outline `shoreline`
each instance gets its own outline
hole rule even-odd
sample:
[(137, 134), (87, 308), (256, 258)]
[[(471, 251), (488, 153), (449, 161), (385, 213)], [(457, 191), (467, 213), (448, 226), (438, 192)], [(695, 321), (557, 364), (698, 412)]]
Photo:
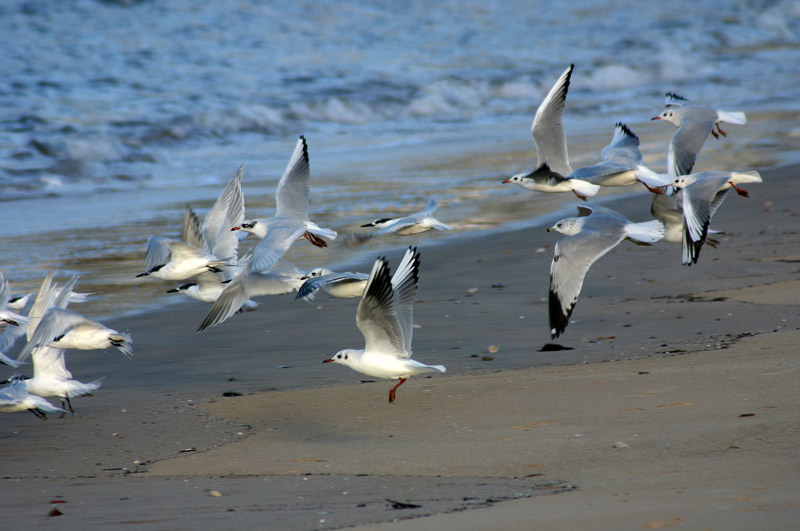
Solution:
[[(415, 310), (414, 359), (447, 365), (447, 374), (408, 380), (391, 407), (385, 401), (390, 382), (359, 384), (363, 377), (345, 368), (320, 363), (338, 349), (364, 344), (355, 324), (356, 300), (330, 300), (321, 294), (312, 306), (285, 296), (263, 298), (257, 311), (245, 313), (199, 335), (193, 333), (209, 306), (189, 303), (126, 319), (135, 342), (135, 358), (129, 362), (114, 352), (69, 354), (68, 368), (82, 381), (107, 377), (95, 397), (75, 400), (76, 417), (42, 423), (16, 414), (0, 417), (3, 476), (9, 495), (0, 505), (11, 523), (46, 522), (50, 501), (64, 495), (58, 525), (118, 524), (139, 521), (147, 528), (239, 525), (256, 527), (268, 520), (285, 529), (336, 528), (438, 514), (389, 525), (433, 529), (464, 528), (489, 529), (516, 522), (565, 527), (637, 528), (650, 524), (738, 529), (787, 525), (799, 506), (796, 466), (798, 423), (791, 410), (798, 396), (795, 358), (799, 246), (796, 240), (796, 165), (764, 172), (764, 184), (750, 186), (751, 198), (728, 197), (713, 220), (725, 232), (717, 249), (704, 247), (698, 265), (681, 266), (679, 244), (657, 244), (646, 249), (623, 243), (591, 267), (570, 324), (557, 342), (571, 350), (540, 352), (548, 340), (547, 279), (556, 237), (532, 227), (427, 246), (424, 237), (401, 240), (387, 255), (394, 269), (406, 245), (417, 243), (423, 256)], [(614, 199), (608, 204), (636, 222), (649, 218), (649, 203), (636, 196)], [(387, 508), (386, 498), (423, 505), (409, 510)]]

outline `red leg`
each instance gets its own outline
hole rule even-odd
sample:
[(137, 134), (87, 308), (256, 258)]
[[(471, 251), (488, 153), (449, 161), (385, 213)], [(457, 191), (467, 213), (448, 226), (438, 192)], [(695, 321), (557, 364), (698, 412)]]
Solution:
[(749, 197), (749, 195), (748, 191), (742, 188), (737, 187), (736, 185), (731, 182), (731, 185), (734, 190), (741, 196), (745, 197)]
[(640, 182), (651, 192), (657, 194), (662, 194), (665, 192), (658, 187), (654, 188), (641, 181)]
[(716, 123), (717, 131), (723, 136), (727, 137), (727, 135), (725, 131), (723, 131), (719, 125), (719, 123)]
[(573, 190), (573, 193), (579, 198), (584, 201), (588, 200), (587, 199), (587, 197), (578, 193), (577, 191)]
[(327, 243), (322, 239), (316, 236), (308, 231), (306, 231), (303, 235), (309, 242), (318, 247), (327, 247)]
[(719, 139), (719, 136), (717, 132), (712, 127), (711, 134), (716, 138), (714, 139)]
[(399, 378), (399, 383), (395, 386), (389, 391), (389, 402), (392, 403), (395, 401), (395, 395), (396, 389), (406, 381), (406, 379), (404, 378)]

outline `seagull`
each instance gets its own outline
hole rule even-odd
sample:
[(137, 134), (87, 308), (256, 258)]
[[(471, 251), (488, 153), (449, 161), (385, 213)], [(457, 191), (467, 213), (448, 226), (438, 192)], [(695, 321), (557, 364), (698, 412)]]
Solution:
[(413, 304), (417, 288), (420, 259), (416, 248), (408, 248), (395, 274), (391, 276), (386, 258), (381, 257), (375, 261), (357, 311), (356, 324), (365, 339), (365, 349), (346, 349), (323, 361), (342, 364), (369, 376), (400, 381), (389, 392), (389, 403), (394, 402), (397, 388), (413, 375), (431, 372), (445, 372), (446, 368), (441, 365), (426, 365), (411, 359)]
[(280, 261), (268, 271), (262, 272), (247, 268), (240, 271), (224, 289), (215, 302), (196, 332), (200, 332), (210, 327), (215, 326), (225, 321), (247, 304), (254, 304), (249, 299), (259, 296), (278, 295), (289, 293), (299, 288), (303, 281), (300, 279), (306, 274), (289, 262)]
[(218, 257), (226, 257), (235, 261), (238, 254), (239, 236), (231, 230), (243, 223), (245, 210), (244, 199), (241, 187), (244, 168), (242, 164), (209, 211), (202, 225), (192, 207), (187, 205), (184, 216), (182, 240), (197, 248), (202, 249)]
[[(128, 358), (132, 357), (132, 339), (129, 333), (122, 333), (104, 326), (99, 322), (65, 309), (68, 299), (69, 292), (77, 280), (77, 276), (73, 276), (69, 283), (65, 286), (57, 296), (53, 296), (54, 304), (45, 310), (32, 333), (29, 331), (28, 342), (17, 357), (17, 361), (24, 361), (35, 347), (48, 346), (59, 349), (100, 350), (114, 346)], [(41, 306), (33, 309), (31, 315), (41, 311)]]
[(516, 174), (502, 183), (513, 183), (529, 190), (543, 192), (574, 192), (576, 196), (584, 200), (597, 194), (600, 186), (577, 179), (571, 179), (563, 177), (573, 172), (569, 162), (566, 138), (563, 122), (563, 112), (574, 64), (564, 71), (537, 110), (532, 125), (531, 131), (538, 157), (537, 168), (531, 172)]
[(47, 420), (46, 414), (51, 413), (60, 413), (63, 415), (66, 411), (53, 405), (48, 401), (40, 396), (29, 393), (23, 389), (24, 386), (18, 381), (12, 381), (6, 386), (0, 389), (0, 412), (7, 413), (18, 412), (28, 410), (42, 420)]
[(564, 332), (581, 290), (585, 275), (593, 263), (620, 243), (623, 239), (628, 239), (638, 244), (649, 245), (663, 238), (665, 231), (664, 226), (657, 220), (641, 223), (634, 223), (615, 211), (604, 207), (582, 205), (578, 207), (578, 217), (572, 217), (561, 220), (546, 230), (559, 232), (563, 235), (556, 243), (550, 271), (549, 307), (550, 335), (554, 339)]
[[(32, 394), (45, 398), (52, 396), (60, 397), (62, 404), (62, 410), (68, 408), (74, 415), (74, 411), (69, 398), (88, 395), (100, 387), (102, 378), (87, 384), (74, 379), (65, 364), (64, 349), (47, 346), (34, 346), (30, 352), (33, 368), (33, 378), (27, 378), (17, 375), (11, 378), (22, 389)], [(43, 316), (52, 308), (64, 308), (68, 302), (68, 295), (77, 280), (77, 276), (73, 276), (63, 287), (57, 297), (55, 293), (58, 288), (51, 283), (56, 271), (51, 271), (43, 281), (29, 316), (28, 335), (29, 342), (36, 333)]]
[(424, 209), (416, 213), (400, 218), (381, 218), (360, 226), (363, 227), (379, 227), (379, 230), (375, 231), (373, 235), (380, 235), (392, 233), (405, 236), (428, 231), (432, 229), (443, 230), (452, 230), (452, 227), (441, 222), (432, 216), (433, 212), (437, 209), (437, 204), (434, 198), (431, 198)]
[(668, 156), (668, 174), (673, 178), (691, 173), (698, 154), (709, 134), (719, 137), (718, 133), (714, 130), (715, 126), (724, 137), (728, 135), (718, 127), (720, 122), (743, 124), (747, 122), (745, 114), (740, 112), (719, 111), (705, 104), (691, 101), (675, 94), (667, 92), (664, 111), (651, 120), (662, 120), (678, 127), (678, 131), (673, 135), (670, 141)]
[[(237, 267), (242, 268), (248, 263), (248, 258), (237, 259), (239, 239), (237, 233), (231, 230), (244, 220), (244, 198), (241, 187), (244, 166), (241, 166), (212, 207), (201, 225), (198, 217), (191, 206), (187, 206), (184, 215), (182, 239), (193, 246), (210, 252), (216, 256), (229, 256), (231, 262), (235, 261)], [(196, 300), (208, 303), (215, 302), (226, 286), (233, 279), (235, 268), (225, 268), (218, 272), (204, 271), (192, 278), (190, 282), (183, 283), (176, 288), (168, 290), (167, 293), (183, 293)]]
[(682, 208), (683, 212), (683, 247), (682, 260), (684, 265), (690, 265), (698, 262), (700, 250), (707, 239), (711, 219), (726, 197), (730, 189), (734, 189), (738, 194), (748, 198), (749, 193), (738, 185), (763, 181), (758, 171), (737, 172), (717, 171), (707, 171), (678, 177), (674, 181), (673, 185), (682, 190), (683, 194)]
[(181, 241), (160, 237), (151, 237), (148, 241), (148, 247), (145, 262), (146, 271), (135, 276), (138, 277), (150, 276), (164, 280), (185, 280), (207, 271), (218, 273), (222, 271), (224, 267), (231, 267), (236, 264), (228, 257), (221, 259), (202, 249)]
[(304, 281), (297, 292), (296, 299), (302, 298), (308, 302), (312, 301), (320, 288), (333, 297), (338, 298), (353, 298), (362, 296), (369, 277), (369, 275), (358, 272), (335, 272), (327, 268), (315, 268), (306, 275), (300, 278)]
[(327, 243), (322, 238), (335, 239), (337, 234), (334, 230), (322, 228), (308, 219), (310, 180), (309, 156), (305, 136), (300, 136), (288, 165), (278, 185), (276, 193), (276, 211), (274, 217), (246, 220), (231, 229), (251, 233), (261, 239), (255, 250), (252, 263), (257, 271), (266, 271), (279, 259), (298, 238), (305, 238), (317, 247), (326, 247)]
[[(680, 189), (674, 189), (674, 193), (655, 194), (652, 196), (651, 213), (654, 218), (662, 222), (666, 229), (665, 235), (662, 241), (672, 243), (682, 243), (684, 231), (683, 224), (683, 191)], [(705, 242), (714, 247), (718, 244), (717, 240), (708, 237)], [(708, 234), (723, 234), (723, 231), (715, 230), (709, 228)]]
[(60, 349), (101, 350), (114, 346), (128, 358), (132, 358), (132, 339), (129, 333), (122, 333), (104, 326), (99, 322), (62, 308), (50, 308), (44, 315), (32, 336), (18, 357), (18, 361), (23, 361), (35, 347), (46, 346)]
[(64, 353), (64, 349), (48, 347), (35, 347), (31, 353), (33, 368), (33, 378), (25, 379), (19, 376), (12, 378), (21, 388), (29, 393), (45, 398), (53, 396), (61, 398), (62, 408), (68, 408), (74, 415), (74, 409), (71, 404), (70, 398), (89, 395), (100, 387), (102, 378), (90, 383), (84, 383), (72, 378), (71, 372), (66, 369)]
[(639, 139), (624, 123), (616, 123), (611, 143), (603, 149), (602, 154), (604, 161), (600, 163), (574, 171), (565, 178), (583, 180), (597, 185), (610, 187), (627, 186), (640, 182), (650, 191), (657, 194), (664, 194), (660, 188), (672, 184), (672, 180), (666, 175), (658, 174), (642, 164), (642, 155), (639, 149)]
[(191, 206), (186, 207), (183, 220), (182, 239), (177, 240), (160, 237), (151, 237), (148, 241), (148, 246), (145, 262), (145, 271), (136, 277), (151, 276), (165, 280), (185, 280), (206, 272), (223, 273), (226, 267), (233, 267), (237, 265), (238, 246), (238, 236), (231, 232), (244, 218), (244, 199), (241, 189), (244, 166), (240, 166), (229, 183), (215, 202), (202, 225)]

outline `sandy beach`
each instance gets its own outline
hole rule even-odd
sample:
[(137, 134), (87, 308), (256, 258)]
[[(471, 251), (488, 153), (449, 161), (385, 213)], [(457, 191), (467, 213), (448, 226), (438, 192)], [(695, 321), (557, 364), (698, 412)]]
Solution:
[[(261, 298), (261, 305), (199, 335), (194, 332), (209, 307), (195, 302), (114, 322), (134, 336), (135, 358), (128, 361), (115, 351), (69, 353), (69, 368), (82, 382), (106, 377), (96, 396), (74, 399), (75, 416), (41, 422), (27, 414), (0, 416), (0, 513), (9, 529), (23, 526), (80, 528), (131, 525), (144, 529), (240, 528), (253, 529), (656, 529), (790, 529), (800, 519), (800, 390), (797, 360), (800, 244), (797, 237), (800, 189), (797, 166), (762, 172), (764, 183), (749, 186), (750, 199), (730, 194), (711, 224), (724, 232), (716, 249), (705, 245), (696, 266), (682, 267), (680, 245), (663, 243), (644, 248), (624, 242), (592, 266), (570, 324), (560, 339), (549, 341), (547, 317), (548, 272), (556, 237), (543, 225), (515, 231), (486, 233), (441, 245), (427, 245), (425, 235), (397, 240), (388, 258), (394, 268), (407, 244), (418, 245), (422, 258), (414, 334), (414, 359), (448, 366), (446, 374), (408, 380), (398, 391), (396, 404), (386, 403), (391, 381), (372, 381), (344, 367), (320, 363), (341, 348), (364, 346), (355, 324), (356, 300), (333, 300), (322, 294), (311, 305), (288, 296)], [(644, 193), (606, 203), (635, 221), (649, 220), (649, 199)], [(542, 351), (549, 342), (566, 350)]]

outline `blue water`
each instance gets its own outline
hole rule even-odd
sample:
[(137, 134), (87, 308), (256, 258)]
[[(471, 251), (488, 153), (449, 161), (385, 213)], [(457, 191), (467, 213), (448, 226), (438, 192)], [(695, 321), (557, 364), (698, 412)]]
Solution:
[[(575, 199), (567, 196), (542, 196), (499, 183), (504, 176), (533, 168), (535, 158), (528, 129), (537, 105), (566, 65), (576, 63), (565, 118), (573, 166), (596, 162), (616, 120), (626, 121), (640, 136), (646, 163), (663, 172), (671, 126), (648, 121), (660, 111), (667, 90), (726, 109), (747, 111), (749, 124), (728, 127), (728, 139), (707, 142), (697, 169), (759, 169), (798, 160), (800, 145), (800, 2), (632, 2), (605, 0), (556, 3), (531, 1), (319, 2), (77, 0), (72, 2), (7, 0), (0, 4), (0, 238), (0, 267), (18, 291), (34, 288), (50, 267), (83, 274), (79, 289), (97, 292), (95, 314), (118, 314), (167, 301), (164, 284), (132, 278), (140, 269), (147, 236), (177, 234), (185, 203), (207, 208), (240, 164), (244, 163), (246, 204), (253, 217), (272, 213), (274, 188), (300, 133), (309, 139), (313, 180), (312, 218), (345, 234), (379, 215), (419, 210), (431, 194), (440, 201), (439, 219), (458, 227), (452, 234), (425, 236), (433, 240), (513, 224)], [(349, 260), (355, 253), (404, 243), (387, 239), (356, 249), (343, 237), (326, 254), (296, 245), (287, 257), (306, 267)]]

